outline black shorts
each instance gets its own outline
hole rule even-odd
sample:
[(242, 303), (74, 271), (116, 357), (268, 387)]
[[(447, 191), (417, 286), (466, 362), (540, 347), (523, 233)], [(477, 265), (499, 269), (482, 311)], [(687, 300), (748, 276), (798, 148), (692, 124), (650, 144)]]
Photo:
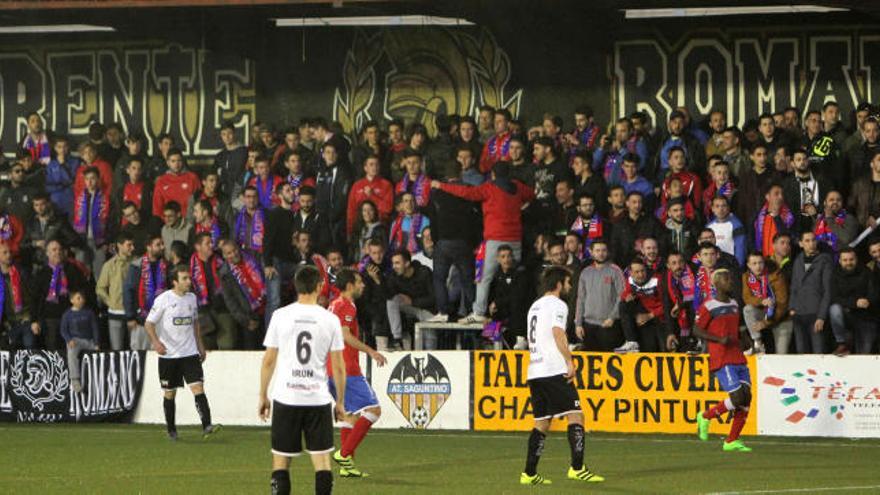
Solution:
[(205, 381), (200, 358), (197, 354), (180, 358), (159, 358), (159, 376), (161, 387), (166, 390), (176, 389), (182, 387), (185, 379), (186, 384), (191, 385)]
[(319, 406), (292, 406), (273, 401), (271, 431), (271, 449), (273, 454), (291, 457), (300, 455), (303, 451), (303, 436), (305, 440), (305, 451), (311, 454), (328, 453), (334, 451), (334, 440), (332, 408), (330, 404)]
[(576, 389), (573, 384), (569, 383), (563, 374), (555, 376), (546, 377), (528, 380), (534, 419), (541, 420), (559, 417), (576, 412), (581, 412), (580, 400)]

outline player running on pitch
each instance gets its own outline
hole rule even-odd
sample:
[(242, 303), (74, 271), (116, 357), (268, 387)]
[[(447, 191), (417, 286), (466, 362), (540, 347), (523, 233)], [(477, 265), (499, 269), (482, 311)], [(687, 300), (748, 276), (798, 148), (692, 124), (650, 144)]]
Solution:
[[(279, 309), (273, 313), (264, 342), (266, 349), (262, 364), (258, 413), (263, 421), (267, 420), (271, 411), (271, 447), (273, 455), (272, 494), (289, 495), (291, 488), (289, 470), (290, 458), (302, 454), (305, 436), (305, 451), (309, 453), (315, 470), (315, 492), (320, 495), (331, 494), (333, 485), (330, 456), (334, 449), (332, 398), (328, 390), (326, 373), (328, 357), (331, 363), (339, 401), (336, 406), (337, 418), (345, 417), (344, 409), (346, 385), (345, 367), (342, 354), (344, 346), (341, 327), (338, 318), (317, 303), (324, 282), (317, 268), (305, 265), (295, 274), (294, 283), (298, 297), (297, 302)], [(268, 389), (271, 378), (272, 387), (270, 404)]]
[[(379, 366), (384, 366), (387, 361), (384, 356), (359, 340), (357, 310), (354, 301), (362, 295), (365, 285), (360, 274), (350, 269), (341, 269), (336, 277), (336, 286), (342, 292), (330, 305), (330, 311), (337, 316), (342, 327), (343, 338), (345, 343), (343, 354), (346, 372), (345, 408), (346, 414), (340, 433), (341, 448), (333, 454), (333, 459), (340, 467), (340, 477), (364, 477), (369, 476), (355, 468), (353, 459), (356, 449), (367, 434), (372, 425), (378, 421), (381, 411), (377, 397), (363, 375), (358, 362), (359, 352), (367, 353)], [(330, 393), (336, 398), (336, 389), (332, 378), (329, 382)], [(332, 369), (328, 366), (328, 373), (333, 376)]]
[(710, 421), (729, 411), (735, 411), (729, 434), (723, 444), (723, 451), (750, 452), (752, 449), (744, 445), (739, 436), (747, 419), (751, 397), (751, 381), (746, 359), (740, 347), (739, 332), (739, 323), (740, 317), (738, 303), (731, 297), (732, 283), (730, 272), (725, 269), (719, 269), (712, 275), (712, 282), (716, 290), (716, 296), (703, 303), (696, 316), (695, 336), (706, 340), (708, 344), (710, 370), (714, 373), (722, 389), (728, 393), (730, 397), (697, 415), (698, 434), (700, 439), (704, 441), (708, 440)]
[(584, 464), (584, 420), (577, 391), (572, 383), (575, 371), (566, 335), (568, 308), (564, 301), (571, 289), (571, 273), (563, 267), (550, 267), (542, 273), (540, 288), (544, 296), (532, 304), (527, 317), (530, 358), (528, 377), (535, 422), (528, 441), (528, 450), (525, 469), (520, 478), (520, 483), (526, 485), (552, 484), (550, 480), (537, 473), (537, 465), (543, 451), (546, 435), (554, 418), (568, 417), (568, 439), (571, 451), (571, 463), (567, 475), (568, 479), (591, 482), (602, 482), (604, 478), (590, 471)]
[(198, 321), (198, 308), (196, 296), (190, 292), (191, 280), (188, 266), (179, 265), (172, 270), (172, 289), (164, 292), (157, 296), (145, 321), (145, 329), (152, 343), (153, 348), (159, 355), (158, 363), (160, 383), (164, 393), (163, 405), (168, 437), (172, 440), (177, 440), (178, 436), (175, 422), (176, 408), (175, 403), (176, 389), (182, 387), (185, 381), (189, 386), (194, 396), (195, 403), (203, 428), (203, 438), (207, 438), (221, 429), (222, 425), (211, 423), (211, 412), (203, 387), (203, 372), (202, 363), (206, 357), (206, 352), (201, 338)]

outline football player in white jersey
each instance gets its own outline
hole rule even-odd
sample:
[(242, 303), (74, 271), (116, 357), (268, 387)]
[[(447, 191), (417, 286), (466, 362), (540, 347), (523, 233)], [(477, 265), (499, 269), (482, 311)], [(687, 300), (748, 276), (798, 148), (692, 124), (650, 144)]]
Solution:
[[(315, 492), (322, 495), (332, 493), (332, 479), (330, 454), (334, 449), (332, 398), (327, 385), (327, 360), (330, 359), (337, 396), (335, 416), (345, 418), (346, 373), (343, 356), (344, 342), (340, 320), (317, 303), (324, 282), (322, 276), (314, 266), (304, 266), (295, 274), (294, 284), (298, 297), (297, 302), (277, 310), (273, 313), (264, 342), (266, 349), (262, 365), (258, 414), (264, 422), (268, 419), (271, 411), (271, 447), (273, 455), (272, 494), (289, 495), (291, 487), (289, 473), (290, 458), (301, 454), (304, 450), (310, 454), (315, 471)], [(303, 450), (303, 436), (306, 444)]]
[(201, 339), (198, 322), (198, 308), (196, 296), (190, 292), (191, 280), (188, 266), (180, 265), (172, 269), (171, 277), (172, 289), (164, 292), (155, 298), (153, 305), (145, 321), (145, 329), (152, 343), (152, 347), (159, 355), (158, 363), (160, 383), (164, 393), (163, 405), (168, 437), (176, 441), (178, 436), (175, 421), (176, 408), (175, 403), (176, 389), (182, 387), (185, 381), (194, 395), (195, 403), (203, 428), (203, 438), (207, 439), (223, 427), (218, 424), (212, 424), (210, 407), (203, 388), (204, 375), (201, 363), (206, 359), (206, 352)]
[(565, 299), (571, 290), (572, 274), (566, 267), (553, 266), (542, 272), (539, 293), (544, 295), (534, 302), (528, 311), (527, 322), (527, 333), (530, 355), (530, 362), (528, 370), (528, 380), (535, 423), (529, 438), (525, 471), (521, 474), (520, 483), (527, 485), (551, 484), (550, 480), (537, 473), (537, 465), (543, 451), (546, 435), (554, 418), (566, 417), (568, 422), (568, 438), (571, 451), (571, 462), (567, 476), (571, 481), (602, 482), (604, 478), (590, 471), (584, 464), (584, 419), (577, 391), (572, 382), (576, 373), (566, 335), (568, 308)]

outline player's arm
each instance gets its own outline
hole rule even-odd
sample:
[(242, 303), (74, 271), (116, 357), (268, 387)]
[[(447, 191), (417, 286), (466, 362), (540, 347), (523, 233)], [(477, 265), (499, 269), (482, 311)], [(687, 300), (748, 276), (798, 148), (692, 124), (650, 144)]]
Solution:
[(571, 352), (569, 348), (566, 333), (564, 329), (559, 327), (553, 327), (552, 329), (554, 340), (558, 350), (565, 360), (568, 370), (566, 376), (569, 380), (573, 379), (575, 373), (575, 369), (573, 364)]
[(268, 397), (268, 387), (275, 370), (277, 358), (278, 347), (267, 347), (263, 359), (261, 368), (259, 401), (258, 410), (258, 414), (261, 420), (265, 421), (269, 420), (270, 404)]
[(204, 362), (206, 358), (206, 353), (201, 334), (199, 320), (197, 312), (193, 320), (193, 331), (199, 354), (201, 362)]
[(387, 363), (387, 359), (383, 355), (354, 336), (348, 326), (342, 326), (343, 339), (346, 345), (348, 345), (353, 348), (370, 356), (379, 366), (383, 366)]
[(346, 416), (344, 408), (345, 400), (345, 393), (346, 373), (343, 355), (343, 351), (331, 351), (330, 354), (331, 364), (333, 372), (333, 378), (337, 393), (336, 406), (338, 420)]
[(163, 315), (164, 307), (161, 303), (159, 304), (154, 303), (154, 304), (144, 322), (144, 327), (154, 349), (159, 355), (163, 355), (167, 352), (165, 347), (158, 337), (156, 326), (156, 322), (160, 321)]

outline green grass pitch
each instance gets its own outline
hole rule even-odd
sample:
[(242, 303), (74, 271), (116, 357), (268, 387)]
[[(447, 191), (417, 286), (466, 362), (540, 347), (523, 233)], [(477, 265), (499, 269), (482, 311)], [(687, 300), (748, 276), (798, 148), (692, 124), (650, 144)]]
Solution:
[[(836, 439), (744, 438), (754, 453), (723, 453), (719, 437), (703, 443), (689, 436), (588, 434), (586, 457), (588, 465), (608, 479), (604, 484), (578, 483), (564, 479), (570, 453), (564, 432), (550, 434), (538, 471), (555, 482), (549, 487), (524, 487), (517, 484), (523, 466), (527, 434), (454, 432), (373, 431), (358, 450), (358, 467), (373, 475), (365, 480), (335, 479), (335, 494), (469, 494), (670, 493), (880, 493), (880, 440), (858, 441)], [(183, 494), (269, 493), (269, 428), (226, 427), (216, 438), (204, 442), (195, 428), (181, 428), (179, 443), (168, 442), (161, 426), (131, 425), (0, 425), (0, 493), (58, 493)], [(292, 480), (295, 494), (314, 494), (312, 469), (307, 457), (294, 458)]]

